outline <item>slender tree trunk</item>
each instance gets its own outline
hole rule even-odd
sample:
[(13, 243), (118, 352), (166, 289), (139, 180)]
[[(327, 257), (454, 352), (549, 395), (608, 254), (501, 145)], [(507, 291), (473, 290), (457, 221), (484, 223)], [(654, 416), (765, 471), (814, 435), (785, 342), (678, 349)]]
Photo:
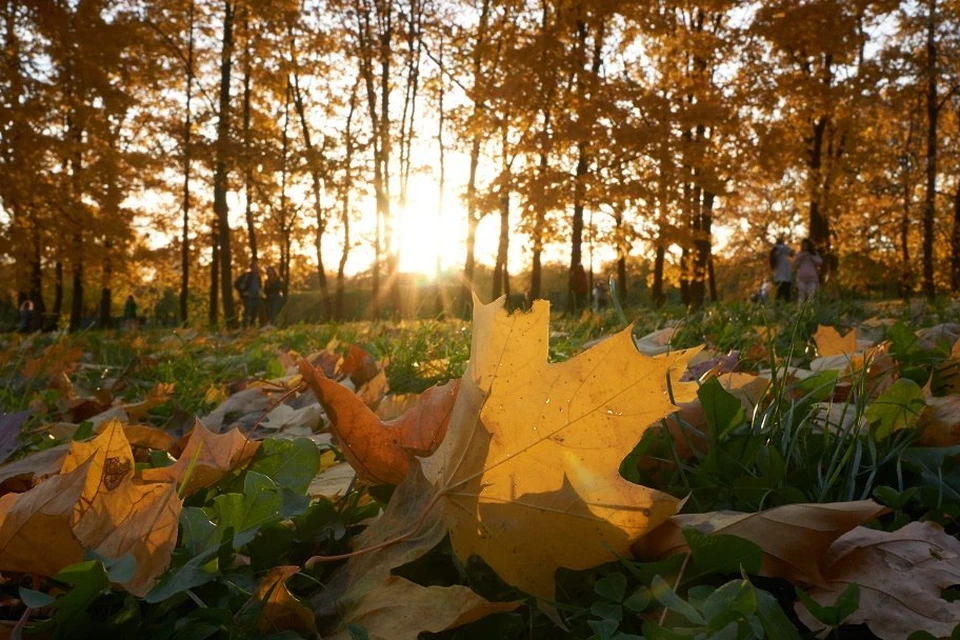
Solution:
[(229, 123), (230, 105), (230, 85), (233, 44), (233, 24), (235, 12), (235, 5), (227, 0), (224, 4), (223, 39), (221, 57), (221, 70), (215, 170), (214, 175), (214, 210), (217, 220), (219, 246), (221, 294), (223, 301), (224, 318), (228, 327), (235, 328), (237, 323), (232, 287), (231, 247), (228, 204), (226, 200), (228, 184), (227, 156), (229, 152), (230, 127)]
[(509, 295), (508, 259), (510, 230), (509, 222), (510, 202), (509, 177), (502, 173), (499, 197), (500, 228), (496, 261), (493, 278), (493, 287), (492, 294), (494, 300), (503, 295)]
[[(446, 149), (444, 134), (446, 123), (445, 118), (446, 114), (444, 105), (445, 91), (445, 83), (441, 81), (438, 85), (438, 128), (437, 132), (439, 171), (437, 211), (437, 219), (438, 229), (442, 226), (444, 211), (446, 184)], [(435, 260), (433, 295), (434, 313), (438, 319), (443, 317), (445, 309), (443, 292), (441, 280), (441, 261), (440, 252), (437, 252)], [(443, 68), (443, 61), (444, 45), (443, 36), (441, 32), (438, 50), (439, 62), (440, 67)]]
[(934, 265), (934, 231), (936, 207), (937, 150), (937, 138), (939, 109), (938, 100), (938, 68), (936, 34), (936, 14), (937, 4), (936, 0), (928, 0), (927, 9), (926, 74), (927, 78), (926, 97), (927, 126), (926, 147), (926, 184), (923, 217), (922, 261), (924, 294), (931, 300), (935, 294)]
[(212, 328), (217, 326), (218, 320), (219, 294), (220, 290), (219, 273), (220, 259), (219, 254), (220, 250), (219, 227), (217, 218), (213, 219), (211, 231), (211, 261), (210, 270), (211, 276), (209, 294), (209, 323)]
[(654, 277), (651, 292), (651, 300), (654, 305), (658, 307), (662, 306), (666, 301), (664, 285), (665, 247), (662, 240), (662, 230), (655, 249), (654, 269), (653, 274)]
[[(111, 283), (113, 270), (109, 255), (105, 261), (99, 309), (99, 324), (101, 328), (107, 329), (112, 327), (112, 294)], [(109, 241), (105, 249), (109, 252), (111, 248)]]
[(71, 311), (69, 325), (70, 331), (76, 331), (82, 327), (84, 290), (83, 282), (84, 272), (83, 249), (83, 232), (78, 228), (72, 235), (72, 248), (73, 260), (71, 272), (72, 276), (71, 291)]
[(343, 189), (341, 195), (342, 204), (341, 213), (341, 220), (343, 232), (342, 250), (337, 271), (335, 298), (335, 318), (343, 321), (345, 313), (344, 304), (345, 270), (351, 246), (350, 223), (351, 194), (353, 187), (353, 180), (352, 165), (354, 150), (353, 122), (357, 104), (357, 91), (358, 85), (355, 84), (350, 97), (348, 115), (345, 128), (345, 148)]
[(195, 2), (191, 0), (188, 11), (188, 24), (189, 32), (188, 37), (187, 60), (186, 101), (183, 136), (183, 170), (184, 174), (182, 208), (181, 251), (181, 286), (179, 300), (179, 311), (181, 324), (186, 325), (188, 318), (188, 309), (190, 274), (190, 244), (189, 231), (190, 209), (190, 187), (192, 152), (191, 146), (192, 138), (192, 104), (194, 52), (194, 22)]
[(55, 292), (54, 303), (52, 312), (55, 317), (55, 322), (58, 322), (62, 311), (62, 306), (64, 295), (63, 264), (62, 260), (58, 259), (55, 263)]
[(31, 330), (42, 329), (43, 316), (46, 312), (46, 308), (42, 290), (42, 243), (38, 226), (35, 221), (32, 228), (33, 242), (33, 257), (30, 265), (31, 269), (30, 286), (30, 299), (33, 304), (34, 313), (33, 315), (34, 321)]
[(618, 288), (617, 293), (620, 300), (625, 302), (628, 294), (627, 287), (626, 260), (628, 252), (627, 241), (624, 226), (624, 212), (622, 207), (618, 206), (614, 215), (616, 239), (616, 256), (617, 286)]
[(954, 206), (953, 227), (951, 239), (951, 280), (952, 292), (957, 293), (960, 289), (960, 181), (959, 179), (955, 188), (954, 199)]
[[(463, 272), (461, 292), (458, 305), (464, 316), (469, 317), (472, 298), (473, 284), (475, 269), (476, 232), (480, 221), (480, 217), (477, 212), (476, 183), (476, 176), (479, 160), (481, 143), (479, 134), (475, 134), (471, 144), (467, 190), (467, 223), (466, 254)], [(480, 108), (475, 107), (475, 112)]]
[(905, 181), (904, 188), (903, 205), (900, 218), (899, 235), (901, 266), (900, 273), (900, 294), (903, 299), (907, 299), (911, 296), (913, 289), (913, 268), (909, 242), (911, 220), (909, 185)]
[(253, 197), (254, 187), (252, 136), (251, 127), (251, 90), (252, 60), (251, 45), (252, 38), (249, 20), (249, 7), (245, 6), (243, 23), (245, 36), (244, 51), (243, 97), (242, 114), (243, 154), (245, 199), (245, 217), (251, 261), (258, 261), (258, 249), (256, 227), (253, 211)]
[(322, 253), (322, 239), (327, 227), (327, 215), (323, 207), (322, 196), (322, 184), (321, 165), (323, 158), (319, 157), (312, 138), (305, 111), (305, 105), (299, 83), (299, 75), (294, 64), (292, 88), (295, 108), (298, 115), (307, 155), (307, 162), (311, 179), (314, 198), (314, 207), (317, 226), (315, 241), (318, 281), (324, 309), (324, 319), (333, 318), (333, 305), (330, 295)]

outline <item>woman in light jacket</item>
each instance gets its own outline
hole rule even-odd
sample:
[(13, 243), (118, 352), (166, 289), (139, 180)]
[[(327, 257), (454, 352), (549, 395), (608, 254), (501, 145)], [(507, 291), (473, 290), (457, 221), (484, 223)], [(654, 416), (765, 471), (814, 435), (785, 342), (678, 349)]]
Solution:
[(818, 269), (822, 263), (822, 259), (815, 249), (812, 242), (807, 238), (801, 241), (801, 251), (794, 257), (793, 266), (796, 273), (798, 300), (801, 304), (815, 294), (819, 285), (819, 278)]

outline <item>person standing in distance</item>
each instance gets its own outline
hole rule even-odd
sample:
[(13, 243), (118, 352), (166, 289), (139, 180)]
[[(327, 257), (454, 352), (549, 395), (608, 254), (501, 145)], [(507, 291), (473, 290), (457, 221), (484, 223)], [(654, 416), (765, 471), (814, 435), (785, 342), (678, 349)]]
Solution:
[(795, 253), (793, 249), (785, 244), (785, 238), (781, 234), (771, 249), (770, 254), (770, 265), (772, 272), (772, 279), (776, 287), (776, 300), (790, 301), (791, 296), (792, 268), (791, 259)]

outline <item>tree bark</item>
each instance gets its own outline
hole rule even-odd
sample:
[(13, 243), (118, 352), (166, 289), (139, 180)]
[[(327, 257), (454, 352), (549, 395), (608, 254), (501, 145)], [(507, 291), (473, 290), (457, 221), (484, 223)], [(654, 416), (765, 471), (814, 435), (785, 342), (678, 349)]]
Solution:
[(253, 211), (253, 194), (254, 188), (252, 139), (251, 124), (251, 78), (252, 70), (251, 33), (249, 19), (249, 6), (244, 6), (243, 23), (245, 36), (244, 47), (243, 101), (242, 110), (243, 159), (245, 196), (245, 217), (251, 261), (258, 261), (258, 249), (256, 227)]
[(63, 267), (62, 261), (58, 259), (55, 263), (55, 294), (52, 312), (55, 317), (55, 322), (58, 322), (62, 311), (62, 306), (64, 294)]
[(209, 323), (211, 328), (215, 328), (218, 322), (219, 291), (220, 291), (219, 273), (220, 259), (219, 255), (220, 249), (220, 244), (217, 218), (215, 217), (212, 222), (211, 229), (211, 260), (210, 271), (211, 277), (210, 281), (208, 311), (209, 311)]
[(192, 133), (192, 105), (194, 50), (194, 24), (195, 2), (191, 0), (188, 11), (188, 41), (186, 65), (187, 69), (186, 90), (186, 99), (183, 138), (183, 169), (184, 175), (182, 205), (181, 252), (181, 286), (179, 300), (179, 311), (181, 324), (186, 325), (188, 318), (188, 309), (190, 274), (190, 244), (189, 231), (190, 209), (190, 187), (192, 155), (191, 151)]
[(216, 156), (214, 179), (214, 212), (216, 217), (219, 242), (220, 278), (224, 317), (228, 327), (235, 328), (238, 323), (235, 309), (232, 286), (231, 241), (230, 237), (229, 212), (226, 198), (228, 187), (227, 157), (229, 153), (230, 123), (230, 85), (233, 43), (233, 26), (235, 11), (235, 5), (227, 0), (224, 4), (223, 37), (221, 57), (218, 124), (217, 131)]
[(935, 296), (934, 263), (934, 232), (936, 199), (937, 157), (937, 138), (939, 107), (938, 102), (938, 82), (936, 28), (936, 0), (927, 0), (926, 75), (927, 84), (926, 91), (927, 134), (926, 139), (926, 179), (923, 217), (922, 264), (924, 293), (929, 300)]
[(322, 161), (317, 152), (311, 134), (305, 111), (305, 106), (299, 83), (296, 60), (294, 61), (293, 81), (292, 85), (295, 109), (298, 115), (307, 155), (307, 162), (311, 180), (314, 199), (314, 208), (317, 225), (317, 230), (315, 241), (318, 280), (324, 311), (324, 319), (330, 319), (333, 315), (333, 307), (326, 275), (322, 252), (322, 239), (327, 226), (327, 216), (322, 204), (322, 178), (320, 166)]

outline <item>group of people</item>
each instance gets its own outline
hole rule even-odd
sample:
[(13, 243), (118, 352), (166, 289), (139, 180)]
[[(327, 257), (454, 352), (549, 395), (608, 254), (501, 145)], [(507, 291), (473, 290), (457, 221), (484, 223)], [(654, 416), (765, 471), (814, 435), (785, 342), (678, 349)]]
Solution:
[(267, 267), (265, 279), (262, 274), (258, 261), (253, 260), (249, 270), (240, 275), (234, 282), (234, 286), (241, 298), (243, 309), (242, 324), (244, 328), (256, 326), (261, 319), (261, 300), (265, 300), (265, 320), (267, 324), (274, 324), (282, 306), (282, 300), (283, 282), (274, 266)]
[[(795, 279), (797, 300), (802, 303), (813, 297), (819, 288), (819, 268), (824, 262), (809, 238), (802, 239), (799, 253), (786, 244), (784, 236), (779, 236), (770, 251), (769, 259), (773, 285), (776, 290), (776, 300), (789, 301), (793, 297), (794, 275)], [(755, 299), (766, 300), (767, 290), (762, 287)]]

